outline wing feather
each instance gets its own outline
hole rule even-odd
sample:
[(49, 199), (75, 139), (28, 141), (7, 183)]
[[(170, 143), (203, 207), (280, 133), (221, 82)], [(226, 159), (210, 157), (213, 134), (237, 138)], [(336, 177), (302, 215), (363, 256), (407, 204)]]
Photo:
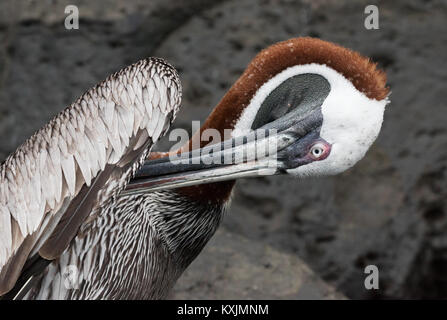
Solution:
[[(97, 209), (124, 188), (128, 180), (136, 171), (141, 164), (143, 156), (160, 135), (160, 123), (172, 122), (180, 106), (181, 84), (175, 69), (159, 58), (149, 58), (138, 62), (112, 75), (80, 97), (77, 101), (60, 113), (9, 156), (0, 167), (0, 296), (10, 290), (14, 285), (29, 255), (39, 252), (48, 258), (53, 258), (62, 252), (77, 232), (80, 224), (91, 212), (101, 212)], [(165, 83), (173, 83), (168, 89)]]

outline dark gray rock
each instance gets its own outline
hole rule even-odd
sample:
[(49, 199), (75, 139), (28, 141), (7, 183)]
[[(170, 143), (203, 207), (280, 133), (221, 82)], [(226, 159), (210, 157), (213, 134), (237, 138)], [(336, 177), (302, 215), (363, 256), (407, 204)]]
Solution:
[(305, 299), (345, 299), (345, 297), (337, 292), (323, 281), (309, 269), (304, 262), (294, 255), (282, 253), (263, 243), (250, 240), (220, 228), (200, 255), (191, 265), (179, 280), (170, 299)]

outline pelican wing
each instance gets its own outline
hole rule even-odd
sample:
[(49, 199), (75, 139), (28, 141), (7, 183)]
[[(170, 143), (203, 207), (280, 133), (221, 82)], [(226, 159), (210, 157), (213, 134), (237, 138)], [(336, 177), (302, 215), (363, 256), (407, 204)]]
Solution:
[(53, 259), (63, 252), (85, 219), (115, 197), (126, 185), (129, 179), (137, 170), (151, 147), (168, 128), (179, 109), (181, 97), (181, 86), (176, 70), (161, 59), (149, 58), (138, 62), (112, 75), (87, 92), (38, 131), (5, 160), (0, 169), (0, 295), (9, 291), (14, 285), (28, 259), (37, 253), (47, 259)]

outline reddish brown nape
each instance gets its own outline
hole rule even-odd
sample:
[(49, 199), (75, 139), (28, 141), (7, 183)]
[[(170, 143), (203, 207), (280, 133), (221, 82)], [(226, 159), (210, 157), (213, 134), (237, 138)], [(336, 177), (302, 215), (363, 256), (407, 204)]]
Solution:
[[(241, 76), (225, 95), (209, 116), (200, 130), (200, 135), (206, 128), (212, 128), (219, 130), (223, 138), (225, 129), (233, 129), (240, 116), (260, 86), (285, 69), (293, 66), (314, 63), (326, 65), (340, 73), (346, 78), (352, 82), (355, 87), (370, 99), (381, 100), (387, 97), (389, 90), (386, 86), (386, 75), (383, 71), (378, 69), (376, 63), (371, 62), (369, 58), (362, 56), (358, 53), (329, 42), (318, 39), (303, 37), (280, 42), (269, 47), (260, 52), (251, 62)], [(181, 193), (198, 200), (209, 201), (228, 201), (235, 181), (230, 181), (176, 189)], [(192, 149), (192, 140), (201, 136), (196, 134), (182, 150)], [(207, 142), (200, 141), (194, 145), (206, 146)]]

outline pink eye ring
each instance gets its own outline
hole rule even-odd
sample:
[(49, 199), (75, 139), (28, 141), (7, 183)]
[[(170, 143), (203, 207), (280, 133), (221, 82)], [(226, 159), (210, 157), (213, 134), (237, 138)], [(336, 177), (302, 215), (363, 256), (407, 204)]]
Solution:
[(326, 144), (322, 142), (317, 142), (310, 148), (309, 153), (310, 157), (315, 160), (321, 160), (325, 159), (328, 155), (330, 150), (330, 145)]

